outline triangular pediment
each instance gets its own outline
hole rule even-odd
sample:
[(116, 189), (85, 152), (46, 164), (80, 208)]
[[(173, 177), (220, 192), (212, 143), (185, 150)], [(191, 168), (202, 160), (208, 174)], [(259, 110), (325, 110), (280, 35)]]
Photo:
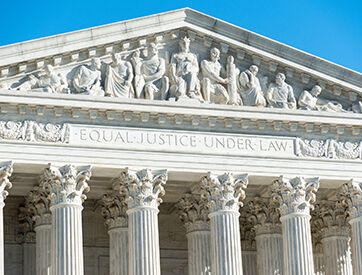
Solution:
[[(0, 48), (0, 85), (2, 90), (59, 93), (67, 97), (73, 94), (88, 96), (102, 96), (173, 100), (183, 99), (183, 96), (204, 102), (250, 106), (315, 110), (337, 112), (362, 112), (362, 78), (361, 74), (334, 64), (272, 40), (187, 8), (141, 18), (6, 46)], [(95, 81), (96, 73), (92, 74), (91, 61), (96, 57), (101, 63), (99, 70), (99, 92), (90, 91), (90, 79)], [(146, 64), (150, 58), (149, 47), (151, 43), (157, 44), (159, 60), (165, 60), (164, 68), (158, 71), (159, 62)], [(192, 76), (186, 72), (175, 72), (179, 78), (173, 76), (172, 66), (181, 71), (183, 66), (192, 66), (192, 62), (186, 60), (196, 56), (196, 68), (183, 68), (194, 72)], [(220, 51), (219, 68), (215, 68), (215, 63), (210, 61), (210, 51), (213, 47)], [(180, 41), (186, 37), (190, 43), (189, 54), (184, 54), (180, 48)], [(112, 61), (112, 55), (121, 54), (122, 63), (129, 64), (119, 68)], [(284, 74), (286, 86), (279, 89), (275, 79), (279, 73)], [(253, 84), (249, 70), (251, 65), (257, 65), (258, 71), (255, 80), (258, 84)], [(156, 78), (157, 84), (146, 80), (152, 73), (147, 70), (163, 75)], [(254, 99), (256, 91), (251, 91), (253, 85), (257, 85), (261, 99)], [(322, 89), (319, 96), (313, 95), (312, 89), (317, 85)], [(51, 64), (53, 71), (47, 75), (46, 70)], [(131, 78), (127, 74), (127, 65), (132, 72)], [(143, 71), (139, 74), (137, 66), (141, 66)], [(162, 86), (163, 79), (167, 79), (167, 85)], [(233, 78), (228, 83), (220, 81)], [(228, 62), (228, 57), (233, 57), (233, 61)], [(280, 100), (284, 102), (272, 102)]]

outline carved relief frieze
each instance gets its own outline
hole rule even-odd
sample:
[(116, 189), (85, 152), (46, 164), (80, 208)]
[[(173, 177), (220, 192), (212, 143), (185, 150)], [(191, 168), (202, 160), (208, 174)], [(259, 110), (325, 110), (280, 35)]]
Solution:
[[(216, 48), (211, 40), (205, 44), (205, 38), (201, 38), (194, 33), (185, 31), (183, 36), (179, 33), (171, 39), (163, 39), (163, 43), (155, 39), (146, 39), (135, 41), (123, 42), (121, 47), (105, 47), (105, 54), (96, 54), (95, 50), (88, 49), (88, 58), (84, 60), (79, 60), (79, 53), (72, 53), (70, 60), (78, 62), (74, 64), (64, 64), (53, 57), (53, 63), (35, 67), (35, 71), (7, 79), (3, 77), (0, 83), (0, 89), (4, 90), (42, 92), (62, 94), (72, 94), (105, 97), (131, 98), (152, 100), (195, 101), (206, 103), (290, 109), (297, 109), (310, 111), (345, 112), (362, 113), (362, 101), (358, 93), (350, 91), (342, 96), (342, 88), (335, 86), (327, 87), (324, 81), (317, 79), (312, 80), (308, 74), (300, 72), (300, 78), (293, 74), (291, 68), (284, 68), (273, 61), (266, 62), (262, 56), (250, 55), (249, 59), (245, 59), (245, 53), (231, 48), (227, 43), (218, 43)], [(203, 40), (206, 47), (201, 48), (196, 39)], [(263, 74), (258, 73), (263, 66)], [(243, 63), (238, 62), (243, 59)]]
[(44, 122), (40, 122), (28, 120), (24, 121), (7, 121), (3, 120), (5, 121), (0, 121), (0, 140), (16, 140), (25, 141), (42, 142), (65, 143), (69, 143), (69, 129), (68, 124), (57, 124)]

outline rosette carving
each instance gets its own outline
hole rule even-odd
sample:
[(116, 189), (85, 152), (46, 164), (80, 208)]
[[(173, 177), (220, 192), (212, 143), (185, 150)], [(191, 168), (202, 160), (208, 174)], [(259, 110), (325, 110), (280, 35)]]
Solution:
[(348, 211), (351, 219), (353, 219), (358, 218), (362, 216), (362, 182), (358, 182), (353, 180), (350, 180), (350, 181), (342, 185), (341, 190), (338, 196), (342, 201), (348, 208)]
[(126, 197), (126, 201), (129, 209), (140, 207), (152, 207), (157, 209), (159, 205), (162, 201), (161, 197), (165, 194), (164, 186), (167, 180), (167, 170), (155, 170), (145, 169), (137, 171), (126, 168), (121, 173), (119, 177), (113, 185), (113, 189), (118, 191)]
[(187, 231), (206, 229), (209, 229), (209, 221), (208, 217), (209, 211), (207, 207), (207, 201), (200, 199), (202, 198), (198, 195), (186, 194), (178, 201), (177, 206), (180, 220), (184, 223)]
[(208, 201), (208, 206), (210, 213), (219, 211), (223, 211), (228, 210), (238, 212), (239, 208), (242, 204), (241, 200), (245, 199), (246, 195), (245, 190), (248, 184), (248, 174), (239, 174), (225, 173), (221, 175), (215, 175), (211, 173), (207, 173), (209, 174), (201, 179), (201, 194), (202, 198)]
[(88, 192), (89, 190), (88, 182), (91, 176), (91, 166), (79, 166), (67, 165), (60, 167), (49, 165), (49, 168), (44, 169), (42, 177), (42, 188), (49, 188), (50, 192), (50, 196), (52, 205), (63, 204), (77, 204), (81, 205), (86, 198), (86, 195), (82, 192)]
[(40, 186), (35, 186), (29, 193), (27, 198), (26, 199), (26, 206), (30, 214), (35, 222), (35, 226), (37, 226), (45, 224), (51, 224), (51, 215), (50, 206), (51, 202), (50, 197), (50, 190), (48, 189), (43, 188)]
[(310, 209), (314, 209), (312, 204), (316, 201), (316, 193), (319, 187), (319, 178), (306, 178), (302, 177), (288, 178), (281, 176), (273, 182), (273, 186), (272, 195), (273, 200), (279, 204), (279, 208), (282, 216), (290, 214), (310, 214)]
[(9, 189), (13, 186), (12, 185), (9, 179), (12, 174), (13, 170), (13, 165), (12, 161), (8, 161), (10, 162), (6, 162), (0, 163), (0, 204), (2, 204), (8, 195), (8, 191), (5, 190), (6, 188)]
[(101, 209), (101, 215), (105, 218), (105, 222), (109, 229), (120, 227), (128, 227), (128, 217), (126, 213), (127, 209), (127, 205), (126, 200), (124, 195), (119, 194), (119, 192), (111, 191), (102, 196), (99, 202)]

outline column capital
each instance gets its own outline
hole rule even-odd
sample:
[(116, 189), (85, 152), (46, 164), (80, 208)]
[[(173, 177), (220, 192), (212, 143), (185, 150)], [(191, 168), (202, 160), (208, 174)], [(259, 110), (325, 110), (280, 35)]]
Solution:
[(0, 165), (0, 207), (4, 202), (4, 201), (8, 195), (8, 192), (4, 189), (9, 189), (13, 186), (12, 185), (9, 179), (9, 178), (12, 174), (13, 170), (13, 165), (12, 161), (7, 161), (9, 162), (1, 162)]
[(342, 185), (340, 192), (337, 196), (348, 206), (348, 210), (350, 217), (351, 220), (356, 219), (362, 217), (362, 182), (358, 182), (352, 179), (350, 181)]
[(255, 225), (256, 219), (252, 218), (250, 212), (245, 210), (244, 207), (243, 207), (239, 217), (240, 231), (241, 247), (243, 251), (248, 251), (257, 249), (256, 248), (256, 232), (255, 228), (256, 224)]
[(210, 230), (209, 219), (208, 217), (209, 211), (207, 207), (207, 202), (204, 200), (202, 200), (200, 195), (186, 194), (178, 201), (177, 206), (180, 220), (183, 222), (187, 232), (198, 231), (205, 231)]
[(125, 195), (127, 204), (129, 210), (134, 208), (143, 207), (150, 207), (156, 209), (158, 209), (159, 204), (163, 202), (161, 198), (165, 193), (164, 186), (167, 180), (167, 170), (156, 170), (144, 169), (136, 171), (126, 168), (121, 171), (120, 176), (115, 181), (113, 185), (113, 189), (119, 191), (120, 193)]
[(27, 207), (23, 205), (19, 207), (18, 217), (19, 229), (20, 229), (17, 237), (21, 242), (25, 242), (30, 243), (35, 242), (36, 234), (34, 230), (34, 227), (35, 223), (32, 216), (29, 212)]
[(47, 188), (49, 189), (52, 206), (60, 204), (75, 204), (81, 206), (87, 196), (82, 192), (88, 192), (89, 190), (88, 182), (91, 176), (91, 166), (83, 166), (65, 165), (60, 167), (56, 166), (50, 164), (49, 167), (45, 168), (42, 175), (41, 179), (42, 183), (41, 184), (43, 188)]
[(279, 203), (281, 216), (285, 216), (291, 214), (297, 214), (310, 215), (310, 209), (314, 209), (312, 203), (314, 203), (316, 199), (316, 193), (319, 187), (319, 177), (311, 178), (305, 178), (300, 176), (293, 178), (289, 178), (281, 176), (273, 182), (272, 196), (275, 201)]
[(32, 218), (35, 222), (35, 227), (42, 225), (47, 225), (51, 224), (51, 217), (52, 219), (50, 208), (51, 201), (50, 198), (50, 193), (49, 189), (45, 189), (38, 185), (33, 187), (33, 188), (28, 194), (26, 200), (25, 205), (29, 212), (32, 216)]
[(204, 176), (201, 180), (201, 194), (202, 198), (208, 200), (208, 207), (211, 213), (222, 211), (231, 211), (239, 213), (239, 206), (242, 206), (242, 202), (240, 201), (246, 198), (245, 190), (248, 184), (248, 174), (239, 174), (225, 173), (221, 175), (213, 174), (209, 172), (207, 176)]
[(109, 230), (116, 228), (128, 228), (128, 217), (126, 213), (127, 209), (127, 205), (126, 200), (124, 195), (119, 194), (119, 192), (114, 191), (110, 191), (103, 195), (99, 202), (101, 209), (101, 213), (105, 220), (106, 225), (107, 225)]
[[(278, 208), (278, 204), (271, 198), (266, 198), (256, 197), (251, 199), (245, 207), (246, 210), (249, 214), (249, 219), (254, 219), (253, 223), (256, 225), (256, 229), (265, 227), (264, 231), (268, 228), (274, 232), (274, 228), (280, 227), (280, 213)], [(279, 231), (281, 230), (276, 230)]]

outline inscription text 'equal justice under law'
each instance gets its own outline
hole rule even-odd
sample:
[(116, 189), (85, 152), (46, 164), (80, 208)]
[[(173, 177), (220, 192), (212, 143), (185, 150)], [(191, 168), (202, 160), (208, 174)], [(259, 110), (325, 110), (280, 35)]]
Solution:
[(70, 143), (76, 145), (96, 145), (97, 147), (134, 149), (138, 150), (159, 151), (190, 152), (212, 154), (223, 154), (240, 155), (244, 154), (259, 155), (294, 156), (294, 138), (281, 138), (253, 136), (232, 134), (213, 134), (197, 132), (193, 132), (161, 130), (155, 130), (135, 128), (105, 127), (99, 127), (79, 125), (72, 125)]

